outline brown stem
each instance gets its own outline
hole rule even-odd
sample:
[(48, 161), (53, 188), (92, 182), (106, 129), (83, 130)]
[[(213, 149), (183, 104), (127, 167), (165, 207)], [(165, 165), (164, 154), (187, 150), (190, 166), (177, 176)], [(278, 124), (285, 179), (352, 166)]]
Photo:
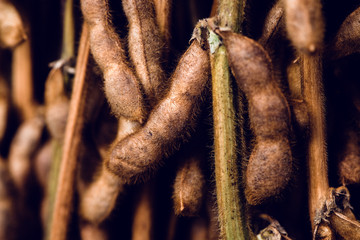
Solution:
[(309, 117), (310, 127), (309, 125), (308, 156), (309, 180), (309, 204), (310, 216), (313, 232), (316, 227), (314, 222), (317, 212), (320, 211), (327, 195), (329, 187), (327, 171), (326, 135), (325, 134), (325, 119), (324, 96), (322, 82), (322, 53), (315, 53), (314, 55), (302, 54), (303, 63), (304, 85), (304, 99), (307, 105)]
[(50, 239), (55, 240), (65, 240), (68, 232), (68, 223), (70, 219), (73, 199), (74, 187), (74, 183), (77, 164), (78, 149), (80, 145), (81, 137), (81, 133), (83, 125), (83, 118), (85, 103), (85, 77), (90, 47), (89, 42), (89, 35), (87, 25), (84, 24), (81, 36), (77, 60), (73, 91), (70, 104), (69, 115), (65, 132), (63, 152), (59, 178), (51, 226)]

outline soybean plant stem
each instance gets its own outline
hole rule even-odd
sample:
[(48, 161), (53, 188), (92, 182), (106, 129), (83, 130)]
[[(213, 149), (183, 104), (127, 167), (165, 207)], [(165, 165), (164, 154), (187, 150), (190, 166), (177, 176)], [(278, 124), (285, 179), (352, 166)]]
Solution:
[[(212, 82), (213, 108), (214, 130), (215, 160), (215, 165), (216, 187), (218, 211), (221, 235), (222, 239), (250, 239), (245, 221), (244, 204), (240, 192), (240, 182), (237, 161), (237, 149), (235, 128), (235, 115), (231, 80), (225, 47), (221, 45), (211, 56)], [(241, 0), (219, 0), (218, 12), (219, 27), (227, 27), (237, 32), (240, 30), (242, 20), (245, 1)], [(243, 141), (243, 135), (239, 138)]]
[[(51, 166), (50, 172), (49, 181), (47, 185), (47, 196), (48, 194), (47, 208), (49, 209), (47, 215), (47, 226), (45, 232), (45, 239), (49, 239), (50, 237), (51, 228), (53, 211), (54, 211), (54, 202), (56, 197), (56, 193), (60, 171), (61, 162), (63, 146), (63, 141), (54, 138), (52, 146), (54, 150), (53, 157), (52, 155), (53, 160)], [(63, 30), (62, 49), (61, 55), (61, 59), (67, 60), (74, 56), (74, 29), (73, 6), (73, 0), (64, 0)], [(69, 82), (69, 75), (65, 73), (61, 74), (65, 85)]]
[(73, 91), (70, 104), (69, 115), (66, 126), (63, 150), (56, 196), (51, 225), (50, 240), (65, 240), (68, 232), (68, 223), (70, 219), (73, 199), (78, 153), (79, 153), (78, 149), (80, 145), (81, 137), (81, 132), (83, 127), (85, 100), (85, 85), (86, 87), (85, 78), (86, 70), (90, 48), (89, 41), (89, 35), (87, 25), (84, 24), (80, 41), (75, 74)]
[(307, 105), (309, 116), (310, 127), (308, 144), (308, 157), (309, 179), (309, 202), (310, 216), (313, 232), (315, 228), (314, 221), (317, 211), (321, 210), (322, 205), (324, 202), (328, 192), (329, 186), (327, 172), (326, 134), (325, 133), (325, 119), (324, 96), (322, 84), (322, 53), (316, 53), (312, 55), (303, 54), (304, 94), (304, 99)]
[(74, 56), (74, 27), (73, 6), (73, 0), (65, 0), (64, 12), (63, 19), (63, 27), (62, 48), (62, 54), (61, 58), (64, 59), (68, 59)]
[(47, 223), (45, 235), (45, 239), (49, 239), (50, 236), (52, 216), (54, 208), (54, 204), (58, 182), (59, 175), (61, 162), (62, 152), (62, 142), (61, 144), (59, 140), (54, 139), (52, 143), (52, 148), (54, 149), (52, 158), (53, 158), (49, 175), (49, 180), (47, 186), (47, 192), (48, 198), (47, 203), (47, 207), (49, 210), (46, 217), (47, 221)]

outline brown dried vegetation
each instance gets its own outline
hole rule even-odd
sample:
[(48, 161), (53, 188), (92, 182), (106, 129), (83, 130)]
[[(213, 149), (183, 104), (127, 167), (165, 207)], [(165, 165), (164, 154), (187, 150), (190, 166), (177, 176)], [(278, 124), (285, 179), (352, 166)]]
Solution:
[[(254, 239), (271, 240), (308, 239), (360, 239), (359, 207), (360, 159), (359, 125), (360, 97), (359, 70), (359, 0), (351, 0), (342, 2), (307, 0), (238, 1), (234, 0), (195, 1), (165, 0), (82, 0), (40, 1), (0, 0), (0, 239), (84, 239), (88, 240), (127, 239), (195, 239)], [(59, 35), (61, 26), (63, 34), (61, 45)]]

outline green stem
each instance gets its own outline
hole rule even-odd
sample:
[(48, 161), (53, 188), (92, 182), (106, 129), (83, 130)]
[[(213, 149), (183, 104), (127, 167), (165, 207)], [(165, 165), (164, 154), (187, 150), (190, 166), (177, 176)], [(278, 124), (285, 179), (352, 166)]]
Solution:
[(242, 31), (241, 27), (244, 17), (244, 10), (246, 2), (246, 0), (219, 0), (219, 5), (217, 14), (219, 21), (219, 27), (225, 27), (229, 28), (233, 31), (236, 32), (240, 32)]
[[(238, 169), (237, 157), (236, 130), (236, 124), (233, 98), (232, 85), (225, 48), (224, 46), (220, 46), (211, 57), (212, 79), (213, 108), (214, 128), (215, 162), (215, 170), (218, 211), (221, 235), (222, 239), (249, 239), (249, 232), (246, 224), (245, 217), (244, 199), (240, 191), (240, 175)], [(218, 14), (219, 26), (229, 28), (236, 32), (240, 31), (243, 15), (245, 0), (221, 0), (219, 3)], [(244, 138), (243, 134), (237, 138), (241, 141), (240, 146), (243, 145)], [(240, 113), (243, 109), (239, 109)]]
[(49, 181), (47, 187), (47, 207), (48, 211), (47, 216), (47, 223), (45, 237), (44, 239), (49, 239), (50, 235), (50, 229), (53, 211), (55, 199), (56, 197), (56, 191), (57, 187), (60, 168), (62, 153), (62, 144), (57, 140), (53, 140), (52, 146), (53, 150), (53, 159), (49, 175)]

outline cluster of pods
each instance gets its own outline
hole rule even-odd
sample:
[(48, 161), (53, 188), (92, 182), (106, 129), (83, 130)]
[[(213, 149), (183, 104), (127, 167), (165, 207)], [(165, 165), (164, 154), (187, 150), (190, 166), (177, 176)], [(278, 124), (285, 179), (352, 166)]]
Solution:
[[(52, 62), (41, 89), (32, 80), (37, 51), (32, 22), (21, 1), (0, 0), (0, 239), (109, 239), (191, 239), (195, 240), (232, 239), (276, 240), (303, 239), (349, 240), (360, 239), (359, 204), (349, 198), (360, 200), (360, 88), (356, 66), (360, 61), (360, 2), (353, 0), (341, 7), (318, 0), (280, 0), (272, 1), (216, 0), (206, 3), (201, 1), (133, 0), (112, 1), (108, 0), (63, 0), (63, 36), (60, 60)], [(192, 22), (188, 28), (184, 22), (190, 18)]]

